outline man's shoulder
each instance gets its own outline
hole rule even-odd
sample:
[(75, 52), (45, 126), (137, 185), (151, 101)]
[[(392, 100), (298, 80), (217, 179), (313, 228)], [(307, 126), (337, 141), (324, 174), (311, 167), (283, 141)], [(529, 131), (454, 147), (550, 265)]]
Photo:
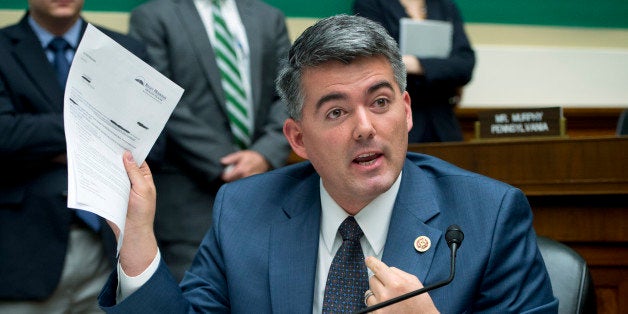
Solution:
[[(251, 219), (261, 219), (268, 221), (285, 217), (284, 212), (278, 209), (286, 207), (293, 214), (303, 213), (308, 206), (318, 197), (320, 177), (309, 162), (303, 162), (298, 164), (287, 166), (271, 171), (237, 180), (223, 185), (218, 193), (217, 199), (223, 204), (232, 204), (229, 210), (220, 212), (214, 206), (214, 214), (227, 215), (234, 217), (244, 215)], [(253, 205), (260, 209), (252, 214), (248, 209)], [(243, 207), (243, 210), (234, 209)]]
[(473, 175), (476, 174), (469, 171), (461, 168), (449, 162), (434, 156), (429, 155), (420, 153), (408, 152), (406, 156), (408, 161), (418, 167), (429, 172), (436, 174), (437, 173), (450, 174)]
[(13, 37), (12, 34), (14, 31), (15, 25), (11, 25), (6, 27), (0, 28), (0, 47), (6, 48), (10, 46), (12, 41), (11, 38)]
[(12, 34), (16, 32), (21, 31), (21, 26), (18, 22), (17, 24), (13, 24), (0, 28), (0, 33), (6, 35)]
[(421, 170), (423, 174), (436, 179), (440, 179), (449, 181), (454, 180), (461, 183), (466, 182), (470, 184), (487, 184), (506, 187), (507, 188), (511, 187), (508, 184), (487, 176), (460, 167), (437, 157), (425, 154), (415, 153), (409, 152), (407, 155), (407, 164), (413, 165)]
[(241, 195), (243, 191), (247, 191), (246, 195), (253, 198), (271, 195), (289, 195), (297, 191), (308, 191), (313, 187), (317, 187), (320, 177), (309, 161), (299, 163), (282, 167), (271, 171), (255, 175), (234, 181), (224, 185), (222, 188), (227, 195)]
[(35, 39), (34, 34), (28, 26), (27, 19), (26, 20), (27, 15), (25, 14), (17, 23), (8, 25), (0, 29), (0, 33), (10, 39), (17, 37), (22, 37), (31, 33)]
[(280, 184), (284, 182), (288, 184), (295, 182), (301, 182), (312, 177), (319, 178), (318, 174), (312, 165), (309, 161), (306, 161), (278, 168), (271, 171), (242, 179), (234, 182), (245, 184), (251, 184), (256, 185), (262, 183), (266, 184), (271, 183), (276, 184)]

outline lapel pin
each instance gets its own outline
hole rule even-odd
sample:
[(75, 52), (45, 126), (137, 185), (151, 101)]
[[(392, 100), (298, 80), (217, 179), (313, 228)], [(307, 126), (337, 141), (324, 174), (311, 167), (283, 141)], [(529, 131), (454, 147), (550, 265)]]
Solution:
[(431, 245), (431, 240), (426, 236), (420, 236), (416, 238), (414, 242), (414, 246), (417, 251), (422, 253), (425, 252), (430, 249)]

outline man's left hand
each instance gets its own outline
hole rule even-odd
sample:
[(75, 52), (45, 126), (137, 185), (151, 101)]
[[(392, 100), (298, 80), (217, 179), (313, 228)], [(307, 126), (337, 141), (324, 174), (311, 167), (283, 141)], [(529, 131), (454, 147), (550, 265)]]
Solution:
[(229, 182), (242, 178), (256, 174), (265, 172), (270, 169), (270, 165), (260, 153), (250, 150), (244, 150), (233, 153), (221, 158), (221, 163), (226, 166), (225, 170), (222, 175), (222, 181)]
[[(423, 288), (423, 285), (417, 277), (394, 267), (390, 267), (378, 259), (371, 256), (366, 258), (366, 266), (372, 271), (374, 275), (370, 277), (369, 282), (370, 290), (374, 293), (366, 301), (367, 306), (371, 306), (393, 298), (409, 292)], [(425, 293), (380, 309), (375, 313), (439, 313), (434, 304), (429, 294)]]

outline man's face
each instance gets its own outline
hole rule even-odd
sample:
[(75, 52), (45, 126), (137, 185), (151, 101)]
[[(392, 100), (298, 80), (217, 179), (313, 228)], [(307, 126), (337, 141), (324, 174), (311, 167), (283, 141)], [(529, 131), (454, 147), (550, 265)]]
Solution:
[(47, 21), (60, 20), (76, 20), (80, 14), (85, 0), (28, 0), (30, 14), (34, 19)]
[(287, 120), (284, 126), (284, 132), (295, 152), (300, 156), (310, 160), (322, 179), (326, 189), (338, 204), (350, 214), (355, 214), (376, 197), (389, 189), (397, 178), (403, 166), (407, 149), (408, 133), (412, 126), (410, 99), (408, 93), (399, 89), (394, 79), (392, 68), (385, 57), (361, 57), (347, 65), (334, 61), (312, 68), (307, 68), (303, 74), (302, 85), (305, 95), (302, 117), (301, 121)]

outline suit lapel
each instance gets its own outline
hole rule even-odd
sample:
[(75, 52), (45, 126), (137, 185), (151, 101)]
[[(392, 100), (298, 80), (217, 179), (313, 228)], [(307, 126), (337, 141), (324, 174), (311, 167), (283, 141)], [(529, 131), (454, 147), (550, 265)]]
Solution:
[(224, 107), (225, 101), (225, 96), (221, 84), (220, 70), (215, 60), (216, 58), (206, 30), (198, 11), (195, 6), (193, 1), (178, 1), (178, 11), (176, 13), (184, 28), (184, 32), (189, 35), (190, 43), (194, 50), (196, 57), (204, 71), (216, 98), (216, 102), (220, 104)]
[(58, 106), (63, 103), (63, 92), (58, 83), (52, 66), (46, 57), (39, 40), (28, 24), (27, 15), (25, 15), (19, 23), (17, 27), (12, 29), (14, 31), (8, 33), (10, 39), (13, 44), (13, 56), (29, 77), (33, 82), (37, 90), (41, 92), (47, 100), (48, 108), (41, 108), (47, 111), (61, 112), (63, 108)]
[[(420, 169), (407, 160), (404, 166), (402, 180), (392, 215), (382, 260), (389, 266), (394, 266), (402, 270), (416, 275), (420, 280), (424, 282), (432, 263), (438, 243), (442, 237), (442, 230), (432, 227), (428, 224), (429, 220), (439, 214), (440, 210), (430, 183)], [(420, 236), (427, 236), (431, 241), (431, 248), (424, 252), (418, 252), (414, 247), (414, 240)]]
[(287, 218), (272, 225), (270, 246), (269, 277), (271, 297), (273, 312), (280, 313), (306, 313), (312, 311), (319, 238), (321, 207), (320, 203), (319, 180), (318, 175), (312, 175), (304, 181), (302, 185), (286, 204), (283, 208)]

